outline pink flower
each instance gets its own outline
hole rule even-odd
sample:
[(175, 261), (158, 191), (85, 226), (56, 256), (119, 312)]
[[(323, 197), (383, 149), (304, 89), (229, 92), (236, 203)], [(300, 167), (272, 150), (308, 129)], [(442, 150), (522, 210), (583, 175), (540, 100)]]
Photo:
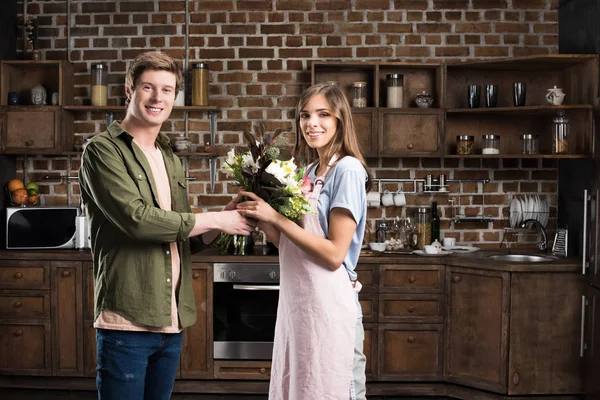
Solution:
[(313, 185), (309, 177), (307, 176), (300, 180), (301, 191), (302, 195), (306, 196), (308, 193), (312, 192)]

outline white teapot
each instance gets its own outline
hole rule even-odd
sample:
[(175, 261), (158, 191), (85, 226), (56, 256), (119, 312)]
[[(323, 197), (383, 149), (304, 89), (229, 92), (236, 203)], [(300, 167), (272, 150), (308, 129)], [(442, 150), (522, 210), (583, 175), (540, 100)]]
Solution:
[(564, 98), (566, 95), (561, 88), (557, 88), (555, 85), (553, 88), (547, 90), (546, 99), (550, 105), (561, 105), (563, 102)]

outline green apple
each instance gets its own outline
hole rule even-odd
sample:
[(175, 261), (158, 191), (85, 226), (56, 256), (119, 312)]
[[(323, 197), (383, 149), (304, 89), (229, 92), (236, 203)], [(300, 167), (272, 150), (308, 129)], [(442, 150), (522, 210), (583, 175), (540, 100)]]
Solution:
[(28, 182), (25, 187), (30, 194), (31, 196), (31, 191), (34, 191), (36, 195), (39, 191), (39, 188), (37, 184), (34, 182)]

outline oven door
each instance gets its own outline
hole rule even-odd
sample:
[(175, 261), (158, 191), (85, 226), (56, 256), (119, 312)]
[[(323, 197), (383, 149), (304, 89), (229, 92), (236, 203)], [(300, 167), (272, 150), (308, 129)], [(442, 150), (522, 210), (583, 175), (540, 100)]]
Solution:
[[(272, 356), (279, 290), (278, 282), (274, 282), (267, 275), (267, 279), (272, 282), (240, 282), (241, 276), (234, 282), (220, 282), (215, 280), (213, 289), (214, 353), (214, 359), (243, 360), (270, 360)], [(254, 268), (246, 264), (245, 268)]]

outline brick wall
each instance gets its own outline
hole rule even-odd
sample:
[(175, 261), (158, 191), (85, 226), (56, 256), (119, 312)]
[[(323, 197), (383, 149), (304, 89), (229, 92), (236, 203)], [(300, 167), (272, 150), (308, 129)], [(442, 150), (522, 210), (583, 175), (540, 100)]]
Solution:
[[(310, 60), (353, 60), (420, 61), (503, 57), (558, 53), (558, 0), (325, 0), (305, 1), (267, 0), (139, 1), (34, 1), (27, 1), (26, 16), (40, 18), (40, 44), (44, 59), (68, 59), (74, 64), (76, 104), (89, 104), (89, 72), (91, 63), (103, 61), (109, 64), (109, 104), (123, 104), (123, 85), (126, 62), (143, 50), (159, 48), (184, 62), (186, 47), (185, 28), (187, 4), (189, 11), (189, 60), (209, 62), (211, 75), (210, 103), (220, 107), (216, 147), (222, 150), (244, 142), (241, 133), (257, 121), (268, 121), (267, 130), (281, 128), (285, 131), (293, 130), (293, 108), (300, 92), (310, 84)], [(450, 179), (489, 178), (491, 183), (483, 185), (464, 184), (462, 203), (469, 205), (465, 212), (473, 213), (485, 199), (485, 213), (495, 216), (494, 223), (456, 224), (454, 234), (462, 242), (484, 242), (497, 246), (504, 228), (506, 208), (510, 194), (536, 193), (550, 199), (555, 215), (557, 200), (557, 170), (555, 162), (538, 160), (443, 160), (425, 159), (368, 159), (373, 176), (383, 178), (419, 178), (427, 174), (446, 173)], [(198, 179), (190, 185), (190, 200), (195, 208), (207, 210), (224, 204), (236, 190), (220, 175), (214, 192), (210, 191), (208, 161), (191, 157), (188, 164), (190, 175)], [(19, 172), (39, 181), (46, 174), (76, 175), (80, 157), (40, 157), (19, 158)], [(77, 204), (78, 184), (60, 180), (46, 180), (41, 187), (46, 205)], [(75, 114), (75, 144), (81, 144), (84, 139), (105, 128), (104, 115), (100, 113)], [(374, 219), (413, 214), (414, 206), (430, 203), (428, 196), (409, 196), (407, 209), (385, 208), (368, 210), (372, 228)], [(208, 140), (208, 121), (205, 115), (190, 113), (188, 122), (190, 138), (197, 144)], [(184, 135), (184, 113), (176, 112), (164, 126), (164, 131), (173, 136)], [(449, 201), (455, 194), (437, 196), (444, 231), (451, 227)], [(67, 29), (67, 3), (71, 8), (71, 29)], [(388, 184), (384, 189), (397, 190), (397, 184)], [(70, 51), (67, 55), (67, 34), (70, 33)]]

